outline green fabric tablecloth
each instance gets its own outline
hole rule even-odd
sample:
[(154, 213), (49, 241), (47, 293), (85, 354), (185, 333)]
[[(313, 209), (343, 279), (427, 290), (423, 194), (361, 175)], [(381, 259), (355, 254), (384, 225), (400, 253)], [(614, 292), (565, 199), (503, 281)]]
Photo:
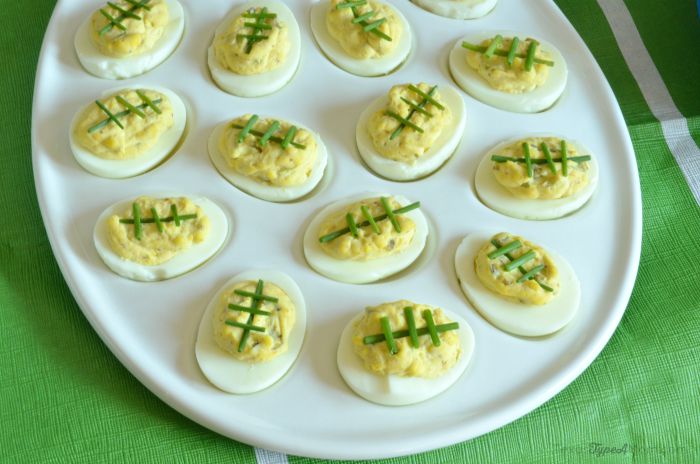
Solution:
[[(632, 298), (620, 326), (600, 356), (575, 382), (547, 403), (521, 419), (477, 439), (420, 455), (381, 461), (394, 463), (529, 462), (700, 462), (700, 226), (698, 154), (700, 139), (700, 22), (695, 0), (556, 0), (558, 4), (583, 37), (611, 83), (628, 124), (636, 152), (643, 196), (644, 225), (641, 264)], [(142, 386), (105, 347), (84, 318), (62, 278), (52, 254), (41, 219), (32, 178), (30, 128), (33, 80), (39, 51), (54, 1), (3, 1), (0, 5), (0, 123), (2, 164), (0, 168), (0, 462), (259, 462), (322, 462), (311, 459), (265, 453), (213, 433), (175, 412)]]

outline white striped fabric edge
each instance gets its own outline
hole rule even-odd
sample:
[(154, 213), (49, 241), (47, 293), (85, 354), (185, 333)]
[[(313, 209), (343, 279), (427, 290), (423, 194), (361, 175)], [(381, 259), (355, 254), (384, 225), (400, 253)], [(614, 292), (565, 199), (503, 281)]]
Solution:
[(288, 464), (288, 459), (285, 454), (281, 453), (260, 448), (254, 448), (256, 460), (258, 464)]
[(612, 30), (624, 58), (653, 114), (659, 121), (668, 147), (684, 175), (696, 202), (700, 205), (700, 149), (691, 136), (687, 122), (676, 106), (637, 29), (633, 19), (623, 0), (597, 0)]

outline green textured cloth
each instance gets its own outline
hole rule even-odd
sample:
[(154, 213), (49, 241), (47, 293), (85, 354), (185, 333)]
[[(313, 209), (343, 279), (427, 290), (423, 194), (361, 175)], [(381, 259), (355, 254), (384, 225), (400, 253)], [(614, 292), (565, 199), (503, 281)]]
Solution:
[[(0, 462), (199, 462), (256, 463), (255, 449), (208, 431), (169, 408), (128, 373), (93, 332), (72, 297), (55, 263), (42, 222), (33, 185), (30, 138), (30, 113), (34, 75), (40, 44), (55, 2), (27, 1), (3, 1), (0, 17), (0, 122), (2, 165), (0, 169), (0, 327)], [(570, 386), (534, 412), (498, 430), (471, 441), (415, 456), (379, 461), (388, 463), (535, 462), (700, 462), (700, 275), (697, 262), (700, 249), (700, 209), (661, 129), (624, 59), (600, 3), (593, 0), (556, 0), (558, 4), (584, 38), (611, 83), (629, 126), (637, 156), (643, 195), (644, 230), (640, 272), (627, 312), (613, 338), (593, 364)], [(641, 36), (696, 144), (700, 142), (700, 29), (695, 0), (627, 0), (626, 4)], [(311, 463), (323, 461), (288, 456), (289, 462)], [(599, 0), (613, 4), (622, 0)]]

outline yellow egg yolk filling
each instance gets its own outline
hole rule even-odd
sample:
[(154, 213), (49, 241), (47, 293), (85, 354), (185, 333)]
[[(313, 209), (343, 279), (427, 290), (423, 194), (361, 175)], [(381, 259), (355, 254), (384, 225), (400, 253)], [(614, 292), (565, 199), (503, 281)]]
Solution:
[[(102, 54), (112, 57), (120, 58), (134, 56), (146, 53), (153, 48), (157, 41), (162, 37), (169, 20), (169, 13), (167, 4), (162, 0), (151, 0), (146, 4), (147, 8), (135, 8), (132, 3), (122, 0), (116, 0), (112, 2), (122, 10), (132, 13), (135, 17), (127, 15), (109, 5), (93, 13), (92, 20), (91, 36), (94, 43)], [(125, 28), (123, 29), (112, 24), (112, 21), (104, 15), (105, 12)]]
[[(494, 235), (491, 240), (483, 245), (479, 250), (475, 259), (475, 271), (479, 279), (486, 288), (510, 301), (530, 305), (544, 305), (553, 299), (558, 293), (560, 285), (558, 269), (550, 255), (542, 248), (520, 237), (505, 232)], [(489, 254), (517, 240), (521, 243), (520, 247), (509, 252), (509, 256), (503, 255), (490, 259)], [(505, 268), (508, 264), (529, 252), (534, 252), (534, 257), (522, 265), (510, 271)], [(540, 265), (544, 266), (533, 278), (518, 282), (525, 273)], [(543, 284), (551, 290), (547, 290), (539, 284)], [(498, 248), (491, 241), (498, 243)]]
[(390, 328), (394, 331), (407, 329), (408, 325), (403, 308), (411, 307), (417, 328), (425, 327), (422, 312), (430, 309), (435, 325), (446, 324), (452, 322), (441, 309), (405, 300), (401, 300), (367, 308), (360, 319), (354, 322), (352, 336), (353, 350), (362, 360), (366, 370), (381, 375), (394, 375), (404, 377), (437, 378), (443, 375), (455, 365), (460, 358), (462, 351), (457, 331), (448, 331), (439, 333), (440, 345), (435, 347), (430, 336), (426, 335), (418, 337), (420, 347), (414, 348), (409, 337), (395, 338), (397, 351), (394, 355), (390, 352), (387, 343), (383, 342), (368, 344), (363, 343), (363, 337), (382, 333), (381, 319), (388, 316)]
[[(400, 227), (400, 232), (396, 231), (389, 219), (384, 219), (376, 222), (380, 233), (376, 233), (370, 225), (360, 226), (366, 219), (361, 209), (364, 205), (373, 218), (385, 215), (385, 211), (379, 198), (369, 198), (351, 204), (332, 214), (321, 223), (319, 230), (319, 238), (348, 226), (346, 215), (351, 213), (358, 226), (358, 236), (356, 237), (349, 233), (340, 236), (330, 241), (320, 243), (321, 250), (331, 257), (341, 260), (350, 260), (363, 261), (386, 257), (400, 253), (409, 246), (415, 234), (416, 227), (415, 222), (405, 215), (396, 215), (396, 219)], [(402, 206), (395, 199), (391, 198), (387, 202), (393, 210), (398, 209)]]
[[(567, 166), (567, 176), (564, 175), (561, 162), (554, 162), (555, 172), (545, 163), (532, 164), (533, 176), (528, 176), (526, 163), (513, 161), (504, 162), (492, 162), (492, 171), (498, 183), (508, 190), (514, 197), (525, 199), (541, 199), (546, 200), (564, 198), (571, 196), (580, 191), (590, 183), (589, 175), (590, 165), (588, 161), (578, 162), (568, 161)], [(561, 139), (550, 137), (531, 137), (514, 143), (500, 150), (496, 155), (512, 158), (523, 158), (523, 143), (528, 144), (531, 160), (545, 160), (544, 143), (549, 150), (552, 159), (561, 159)], [(571, 158), (581, 155), (573, 144), (567, 143), (567, 156)]]
[[(257, 121), (242, 141), (239, 141), (239, 135), (253, 115), (247, 114), (228, 123), (220, 138), (218, 145), (220, 152), (230, 167), (240, 174), (265, 184), (277, 187), (289, 187), (301, 185), (310, 178), (317, 155), (318, 149), (315, 137), (309, 131), (299, 128), (294, 135), (293, 140), (286, 148), (282, 148), (282, 144), (277, 141), (269, 140), (262, 146), (260, 134), (265, 134), (276, 120), (270, 119), (261, 119)], [(279, 121), (279, 129), (275, 132), (276, 136), (283, 139), (292, 126), (289, 122)]]
[[(381, 156), (396, 161), (409, 164), (413, 164), (426, 154), (452, 120), (453, 116), (449, 106), (445, 105), (440, 96), (439, 89), (435, 90), (431, 97), (443, 107), (442, 109), (428, 101), (422, 107), (429, 115), (413, 110), (406, 100), (418, 105), (424, 102), (424, 98), (409, 88), (409, 84), (395, 85), (390, 90), (386, 107), (381, 109), (370, 116), (367, 125), (367, 130), (374, 147)], [(410, 113), (410, 122), (421, 128), (422, 132), (408, 126), (403, 127), (398, 134), (392, 138), (393, 134), (401, 124), (395, 117), (389, 116), (389, 112), (393, 113), (407, 119)], [(434, 86), (425, 83), (421, 83), (414, 86), (427, 95)]]
[[(402, 23), (391, 7), (383, 3), (372, 0), (368, 0), (365, 4), (351, 8), (338, 8), (338, 4), (346, 3), (348, 0), (331, 0), (326, 18), (326, 26), (329, 33), (341, 46), (346, 53), (355, 59), (370, 59), (379, 58), (391, 54), (397, 46), (404, 31)], [(392, 39), (388, 40), (376, 34), (364, 30), (363, 26), (352, 22), (357, 17), (365, 15), (371, 12), (376, 13), (366, 21), (370, 23), (383, 18), (387, 19), (376, 29)]]
[[(261, 300), (256, 309), (269, 313), (269, 315), (255, 314), (251, 318), (251, 313), (230, 308), (229, 304), (250, 308), (253, 304), (252, 297), (236, 294), (234, 290), (240, 290), (251, 293), (255, 293), (257, 282), (253, 281), (246, 281), (236, 283), (224, 292), (219, 302), (212, 320), (215, 341), (219, 347), (236, 359), (251, 363), (258, 363), (268, 361), (286, 352), (288, 348), (289, 335), (295, 323), (296, 317), (296, 309), (288, 295), (280, 287), (268, 282), (264, 283), (262, 294), (267, 296), (276, 298), (277, 302)], [(242, 324), (248, 324), (265, 329), (263, 332), (250, 330), (241, 351), (239, 347), (244, 336), (245, 329), (227, 324), (227, 320)]]
[(203, 242), (210, 232), (210, 222), (208, 217), (203, 213), (202, 209), (187, 198), (182, 197), (157, 199), (143, 196), (135, 200), (143, 218), (153, 218), (153, 208), (161, 219), (171, 217), (173, 204), (179, 216), (196, 215), (194, 219), (182, 220), (179, 226), (174, 220), (161, 222), (163, 232), (159, 230), (155, 222), (142, 223), (141, 237), (137, 239), (136, 226), (132, 223), (122, 223), (121, 219), (134, 220), (133, 207), (119, 215), (115, 214), (107, 218), (108, 241), (111, 248), (117, 255), (126, 260), (149, 266), (159, 265), (166, 262), (195, 244)]

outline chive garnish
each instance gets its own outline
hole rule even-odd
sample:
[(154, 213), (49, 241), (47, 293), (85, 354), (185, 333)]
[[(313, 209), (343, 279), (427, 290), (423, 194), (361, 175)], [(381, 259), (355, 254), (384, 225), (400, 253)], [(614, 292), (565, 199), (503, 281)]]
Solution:
[(124, 130), (124, 127), (117, 117), (101, 102), (98, 100), (94, 101), (100, 109), (107, 115), (109, 120), (113, 122), (119, 127)]
[(420, 133), (425, 131), (420, 127), (406, 119), (402, 117), (393, 111), (388, 110), (384, 112), (387, 115), (398, 121), (401, 125), (410, 127)]
[(126, 10), (120, 6), (112, 2), (107, 2), (107, 5), (113, 9), (118, 11), (119, 12), (126, 18), (131, 18), (139, 20), (143, 19), (130, 10)]
[(260, 17), (262, 17), (266, 19), (273, 19), (277, 17), (277, 13), (268, 13), (266, 9), (265, 10), (257, 13), (253, 12), (247, 12), (242, 14), (242, 17), (249, 19), (256, 19)]
[(488, 59), (492, 58), (497, 48), (502, 44), (503, 38), (500, 34), (499, 34), (494, 37), (494, 38), (484, 52), (484, 56)]
[(346, 216), (346, 221), (350, 230), (351, 235), (355, 238), (359, 237), (358, 236), (358, 230), (357, 225), (351, 213), (347, 213)]
[[(511, 162), (518, 162), (525, 163), (525, 158), (517, 158), (509, 157), (498, 155), (492, 155), (491, 160), (498, 163)], [(580, 163), (592, 160), (590, 155), (580, 155), (582, 156), (567, 157), (567, 162), (573, 162)], [(531, 164), (548, 164), (548, 160), (545, 158), (540, 158), (536, 159), (531, 159)], [(563, 162), (563, 158), (552, 158), (552, 162)]]
[(111, 26), (115, 26), (121, 30), (126, 32), (127, 28), (124, 25), (111, 15), (105, 10), (103, 9), (99, 9), (99, 13), (109, 21), (109, 25)]
[[(256, 130), (253, 128), (258, 119), (258, 115), (252, 115), (245, 125), (232, 124), (232, 128), (241, 129), (241, 131), (238, 136), (238, 143), (242, 143), (248, 134), (261, 138), (261, 139), (258, 143), (263, 146), (268, 141), (280, 144), (285, 149), (290, 145), (299, 149), (306, 149), (305, 145), (294, 142), (293, 138), (296, 134), (298, 129), (293, 125), (286, 134), (284, 138), (281, 138), (267, 133), (274, 128), (273, 133), (280, 128), (280, 124), (278, 121), (274, 121), (270, 128), (264, 133)], [(262, 143), (262, 138), (265, 138), (265, 143)], [(290, 132), (292, 133), (290, 137)]]
[(120, 95), (117, 95), (116, 98), (117, 101), (128, 110), (143, 119), (146, 117), (145, 113), (138, 108), (129, 103), (127, 100)]
[[(264, 283), (260, 278), (256, 284), (255, 294), (252, 298), (251, 308), (255, 310), (259, 309), (260, 302), (262, 301), (260, 298), (256, 298), (256, 296), (262, 296), (263, 287)], [(243, 332), (240, 339), (238, 348), (238, 352), (242, 352), (244, 349), (250, 334), (250, 330), (243, 327)], [(248, 318), (247, 325), (252, 325), (256, 314), (251, 313)]]
[(244, 139), (250, 131), (258, 119), (258, 115), (252, 115), (251, 117), (243, 128), (239, 134), (238, 139), (238, 143), (242, 143)]
[[(427, 93), (423, 92), (415, 86), (411, 84), (407, 88), (422, 97), (421, 103), (417, 103), (410, 104), (408, 100), (402, 98), (402, 100), (409, 104), (412, 108), (406, 118), (401, 118), (399, 115), (399, 125), (390, 136), (390, 140), (392, 140), (400, 134), (404, 127), (408, 126), (422, 133), (422, 128), (417, 130), (417, 126), (409, 121), (415, 113), (425, 111), (424, 108), (429, 102), (439, 109), (444, 110), (444, 107), (434, 100), (433, 96), (437, 88), (437, 85), (433, 86)], [(396, 114), (388, 111), (387, 115), (396, 119)]]
[[(163, 223), (175, 222), (176, 226), (180, 226), (182, 220), (187, 220), (196, 219), (198, 215), (194, 214), (188, 214), (184, 215), (162, 217), (159, 217), (160, 222)], [(143, 218), (139, 219), (141, 224), (151, 224), (156, 223), (154, 218)], [(123, 224), (135, 224), (134, 219), (123, 218), (118, 221)], [(173, 211), (173, 208), (170, 209)]]
[(431, 338), (432, 342), (434, 346), (440, 346), (441, 342), (436, 329), (436, 326), (433, 319), (432, 312), (429, 310), (424, 310), (422, 314), (425, 321), (426, 321), (428, 332)]
[(509, 272), (523, 265), (533, 259), (535, 259), (536, 255), (534, 251), (530, 250), (512, 261), (504, 265), (504, 269)]
[(536, 40), (532, 40), (529, 45), (527, 52), (525, 63), (524, 67), (526, 71), (530, 71), (533, 66), (537, 48), (539, 44)]
[[(548, 292), (553, 292), (554, 290), (550, 287), (542, 283), (536, 279), (535, 280), (533, 275), (531, 278), (534, 279), (537, 284), (544, 290)], [(499, 242), (494, 239), (490, 242), (497, 250), (503, 247)], [(512, 262), (515, 258), (508, 252), (503, 255)], [(525, 274), (528, 272), (522, 266), (518, 266), (518, 270), (523, 274)]]
[(245, 290), (235, 289), (234, 293), (241, 296), (249, 297), (253, 299), (259, 299), (264, 301), (268, 301), (274, 303), (278, 303), (278, 298), (267, 295), (244, 291)]
[(362, 205), (361, 207), (361, 211), (366, 220), (372, 228), (373, 231), (377, 234), (381, 234), (381, 231), (374, 218), (369, 211), (369, 210), (366, 205)]
[(238, 311), (245, 312), (257, 315), (269, 316), (273, 313), (267, 311), (246, 307), (239, 305), (233, 304), (229, 304), (228, 307), (229, 309)]
[[(91, 133), (102, 128), (106, 126), (113, 121), (109, 116), (107, 118), (88, 128), (88, 133)], [(127, 109), (121, 112), (114, 114), (113, 116), (118, 119), (126, 116), (132, 112), (132, 110), (127, 108)], [(133, 107), (136, 109), (143, 110), (150, 106), (144, 103), (144, 104)], [(153, 105), (160, 103), (162, 99), (158, 99), (151, 102)], [(158, 114), (160, 111), (158, 108)], [(119, 126), (123, 129), (121, 125)]]
[(409, 84), (407, 88), (420, 96), (425, 100), (441, 110), (445, 110), (445, 107), (432, 97), (434, 96), (430, 93), (426, 93), (421, 90), (413, 84)]
[(385, 22), (386, 22), (386, 18), (382, 18), (367, 24), (363, 28), (364, 32), (369, 32), (375, 29)]
[(385, 197), (380, 197), (380, 201), (383, 208), (394, 229), (397, 233), (401, 233), (401, 228), (399, 223), (394, 212), (388, 202), (388, 199)]
[(354, 24), (356, 24), (360, 23), (369, 19), (377, 13), (374, 11), (369, 11), (369, 12), (359, 16), (353, 18), (351, 22)]
[(131, 5), (132, 5), (130, 9), (126, 10), (119, 6), (111, 2), (107, 2), (107, 5), (120, 13), (118, 17), (114, 17), (108, 13), (103, 9), (98, 10), (109, 22), (99, 32), (100, 37), (114, 28), (112, 27), (116, 27), (126, 32), (127, 28), (121, 23), (124, 19), (131, 18), (140, 20), (144, 19), (134, 13), (142, 8), (150, 12), (150, 8), (147, 4), (151, 1), (149, 0), (138, 1), (134, 0), (124, 0)]
[(530, 147), (528, 143), (523, 143), (522, 146), (524, 154), (525, 161), (527, 173), (528, 177), (533, 177), (533, 170), (531, 156), (530, 151)]
[(409, 335), (411, 339), (411, 343), (414, 348), (418, 348), (419, 344), (418, 335), (416, 325), (412, 307), (404, 307), (404, 314), (408, 327)]
[(410, 100), (409, 100), (404, 97), (399, 98), (407, 104), (408, 104), (410, 108), (424, 115), (429, 118), (430, 118), (434, 115), (433, 114), (429, 112), (422, 107), (415, 103)]
[(518, 37), (514, 37), (512, 40), (510, 48), (507, 56), (507, 60), (506, 60), (509, 66), (513, 66), (512, 65), (516, 56), (517, 49), (519, 44), (520, 40)]
[[(227, 325), (236, 327), (244, 329), (244, 335), (250, 331), (265, 332), (265, 328), (263, 327), (252, 325), (249, 323), (239, 323), (241, 322), (227, 320), (225, 323)], [(241, 352), (240, 345), (239, 346), (239, 352)], [(255, 316), (252, 313), (251, 316)], [(245, 340), (247, 341), (248, 336)]]
[(561, 140), (561, 151), (562, 173), (564, 176), (568, 176), (568, 160), (567, 145), (565, 140)]
[(140, 99), (157, 114), (161, 114), (162, 112), (156, 105), (157, 101), (153, 101), (144, 93), (140, 90), (136, 90), (136, 92)]
[(390, 354), (396, 354), (398, 351), (393, 335), (388, 317), (386, 315), (380, 319), (380, 322), (384, 337)]
[(545, 266), (542, 264), (535, 266), (526, 273), (521, 276), (521, 277), (517, 279), (516, 283), (522, 283), (529, 279), (543, 270)]
[(367, 12), (360, 15), (356, 9), (357, 7), (365, 5), (368, 1), (364, 0), (358, 0), (356, 1), (349, 1), (337, 4), (335, 8), (339, 10), (341, 9), (350, 8), (353, 15), (352, 24), (357, 24), (366, 32), (372, 33), (385, 40), (392, 41), (392, 38), (377, 28), (386, 21), (386, 18), (381, 18), (369, 24), (367, 20), (373, 17), (377, 12), (371, 11)]
[(556, 174), (556, 168), (553, 161), (549, 147), (545, 142), (542, 142), (541, 147), (541, 149), (544, 154), (547, 163), (550, 169), (553, 174)]
[[(325, 243), (333, 240), (337, 238), (350, 232), (350, 229), (347, 227), (337, 231), (327, 234), (319, 238), (319, 243)], [(393, 213), (395, 215), (402, 214), (411, 211), (420, 207), (420, 202), (415, 202), (404, 207), (394, 210)], [(384, 215), (377, 216), (373, 218), (376, 223), (380, 221), (388, 218), (388, 214), (382, 214)], [(365, 221), (358, 224), (358, 227), (364, 227), (370, 225), (370, 221)]]
[(177, 208), (175, 204), (174, 204), (172, 205), (171, 206), (171, 214), (175, 223), (175, 225), (179, 227), (181, 224), (181, 218), (178, 213)]
[(155, 207), (151, 207), (151, 213), (154, 221), (159, 232), (162, 233), (164, 232), (164, 227)]
[(292, 126), (287, 132), (282, 142), (281, 143), (281, 148), (286, 149), (292, 141), (297, 131), (297, 127), (296, 126)]
[(364, 5), (368, 2), (365, 0), (356, 0), (354, 1), (349, 1), (337, 4), (335, 9), (353, 8)]
[(137, 8), (135, 9), (142, 8), (146, 10), (150, 12), (151, 8), (151, 7), (147, 5), (150, 1), (151, 0), (145, 0), (141, 1), (137, 0), (123, 0), (127, 3), (128, 3), (133, 6)]
[[(451, 322), (451, 323), (436, 325), (435, 328), (437, 333), (441, 333), (453, 330), (457, 330), (460, 325), (456, 322)], [(375, 335), (365, 336), (363, 339), (363, 344), (373, 344), (385, 341), (384, 334), (377, 334)], [(399, 330), (391, 332), (395, 340), (396, 339), (406, 337), (410, 335), (409, 330)], [(417, 335), (421, 336), (429, 334), (428, 327), (422, 327), (417, 329)]]
[(134, 202), (132, 205), (132, 212), (134, 224), (134, 235), (137, 240), (141, 240), (142, 236), (142, 232), (141, 213), (140, 207), (138, 203)]
[(256, 28), (264, 30), (271, 30), (272, 26), (268, 24), (248, 23), (243, 23), (244, 27)]
[(267, 20), (277, 18), (276, 14), (267, 12), (267, 7), (263, 7), (259, 13), (252, 9), (242, 15), (244, 18), (256, 20), (253, 22), (245, 22), (243, 26), (252, 30), (251, 34), (237, 34), (237, 38), (241, 38), (246, 40), (245, 54), (250, 54), (254, 45), (260, 41), (268, 39), (270, 37), (263, 35), (263, 31), (272, 29), (272, 25), (266, 23)]
[(504, 246), (501, 246), (492, 252), (487, 255), (489, 259), (494, 259), (503, 255), (505, 255), (523, 246), (519, 240), (515, 240)]
[(267, 130), (259, 140), (259, 142), (258, 142), (260, 146), (264, 146), (268, 141), (273, 134), (280, 128), (280, 123), (277, 121), (273, 121), (273, 122)]
[[(462, 42), (462, 47), (466, 49), (479, 53), (485, 53), (488, 49), (488, 47), (469, 43), (470, 42)], [(536, 63), (541, 64), (552, 67), (555, 63), (552, 61), (536, 57), (532, 60)], [(493, 55), (504, 57), (508, 57), (510, 53), (510, 50), (496, 49), (493, 53)], [(514, 57), (526, 59), (528, 55), (516, 53)]]

